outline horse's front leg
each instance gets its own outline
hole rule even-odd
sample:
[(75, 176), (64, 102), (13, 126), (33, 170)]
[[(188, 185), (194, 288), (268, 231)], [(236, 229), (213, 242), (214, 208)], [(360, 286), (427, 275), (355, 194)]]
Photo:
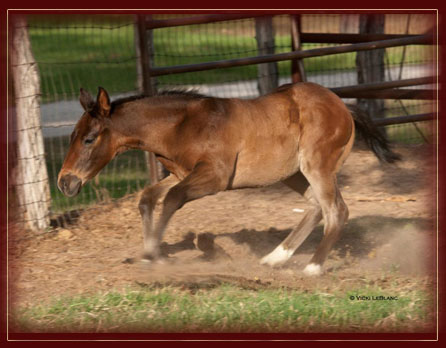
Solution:
[(155, 235), (154, 222), (153, 216), (155, 207), (160, 198), (173, 186), (179, 182), (178, 178), (175, 175), (171, 174), (158, 183), (144, 189), (139, 202), (139, 208), (142, 220), (143, 229), (144, 251), (144, 259), (150, 259), (149, 255), (157, 257), (159, 256), (159, 241)]
[(169, 221), (173, 214), (187, 202), (225, 190), (228, 185), (230, 176), (230, 168), (220, 163), (203, 162), (198, 163), (187, 177), (176, 185), (170, 188), (163, 202), (163, 209), (160, 217), (153, 234), (153, 244), (150, 244), (150, 251), (143, 256), (150, 261), (159, 257), (159, 244)]

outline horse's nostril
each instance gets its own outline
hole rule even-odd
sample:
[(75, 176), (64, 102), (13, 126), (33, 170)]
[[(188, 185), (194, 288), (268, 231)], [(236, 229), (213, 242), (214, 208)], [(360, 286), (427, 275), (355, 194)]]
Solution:
[(60, 178), (59, 185), (59, 187), (64, 194), (68, 196), (73, 196), (79, 193), (80, 189), (82, 185), (82, 180), (80, 179), (76, 176), (71, 174), (67, 174)]
[(60, 180), (60, 188), (64, 191), (67, 187), (67, 181), (65, 177), (62, 177)]

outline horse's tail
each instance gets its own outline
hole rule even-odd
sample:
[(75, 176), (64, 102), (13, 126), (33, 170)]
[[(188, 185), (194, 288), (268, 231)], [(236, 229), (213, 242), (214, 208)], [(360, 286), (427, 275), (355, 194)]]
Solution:
[(348, 108), (352, 115), (354, 120), (355, 126), (357, 132), (360, 136), (366, 143), (369, 148), (370, 148), (380, 161), (384, 161), (390, 163), (392, 163), (401, 159), (401, 156), (390, 149), (388, 140), (374, 124), (370, 116), (364, 111), (356, 105), (347, 105)]

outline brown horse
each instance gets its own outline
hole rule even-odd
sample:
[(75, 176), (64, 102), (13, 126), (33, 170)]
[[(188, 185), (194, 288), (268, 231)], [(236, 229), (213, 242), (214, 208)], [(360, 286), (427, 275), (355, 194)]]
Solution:
[[(187, 202), (225, 190), (269, 185), (281, 181), (307, 199), (312, 205), (298, 225), (276, 249), (262, 259), (261, 263), (276, 266), (286, 262), (323, 217), (325, 223), (324, 236), (314, 255), (304, 271), (308, 274), (320, 274), (322, 265), (334, 243), (338, 240), (342, 228), (348, 217), (348, 211), (337, 185), (336, 174), (351, 150), (355, 137), (355, 127), (362, 132), (370, 147), (380, 159), (391, 162), (399, 157), (389, 149), (385, 140), (363, 112), (353, 116), (340, 98), (326, 88), (313, 83), (288, 84), (267, 95), (251, 100), (216, 98), (189, 92), (173, 91), (150, 97), (141, 96), (126, 98), (111, 102), (106, 91), (100, 86), (96, 101), (81, 88), (80, 102), (85, 112), (78, 122), (71, 136), (70, 146), (58, 178), (58, 187), (67, 196), (75, 196), (84, 184), (93, 177), (118, 154), (129, 149), (139, 149), (152, 152), (171, 174), (160, 182), (144, 189), (139, 205), (143, 226), (145, 260), (157, 260), (160, 256), (160, 243), (169, 220), (175, 212)], [(153, 214), (156, 202), (164, 196), (163, 206), (159, 221), (155, 224)]]

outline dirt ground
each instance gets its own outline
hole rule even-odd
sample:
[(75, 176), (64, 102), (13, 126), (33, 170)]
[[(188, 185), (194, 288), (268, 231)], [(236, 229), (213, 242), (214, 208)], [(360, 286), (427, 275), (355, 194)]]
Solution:
[(339, 175), (340, 188), (350, 211), (350, 217), (342, 235), (325, 264), (325, 274), (320, 277), (305, 277), (302, 271), (323, 235), (322, 223), (317, 228), (284, 266), (275, 268), (259, 264), (260, 259), (275, 248), (299, 222), (308, 206), (304, 200), (281, 183), (269, 187), (223, 192), (188, 203), (174, 215), (164, 237), (163, 251), (170, 257), (164, 265), (145, 265), (137, 261), (142, 252), (141, 222), (137, 206), (139, 194), (134, 194), (108, 204), (97, 205), (82, 212), (75, 223), (40, 235), (9, 228), (9, 268), (10, 302), (13, 306), (34, 305), (48, 301), (54, 297), (119, 290), (153, 284), (180, 284), (202, 286), (224, 282), (231, 282), (245, 287), (283, 286), (311, 291), (315, 289), (332, 291), (372, 282), (381, 286), (391, 279), (410, 289), (411, 284), (423, 284), (427, 288), (434, 288), (434, 278), (429, 277), (429, 271), (434, 266), (436, 248), (434, 227), (435, 167), (427, 146), (401, 146), (394, 149), (404, 157), (397, 165), (380, 164), (371, 152), (357, 147), (348, 158)]

